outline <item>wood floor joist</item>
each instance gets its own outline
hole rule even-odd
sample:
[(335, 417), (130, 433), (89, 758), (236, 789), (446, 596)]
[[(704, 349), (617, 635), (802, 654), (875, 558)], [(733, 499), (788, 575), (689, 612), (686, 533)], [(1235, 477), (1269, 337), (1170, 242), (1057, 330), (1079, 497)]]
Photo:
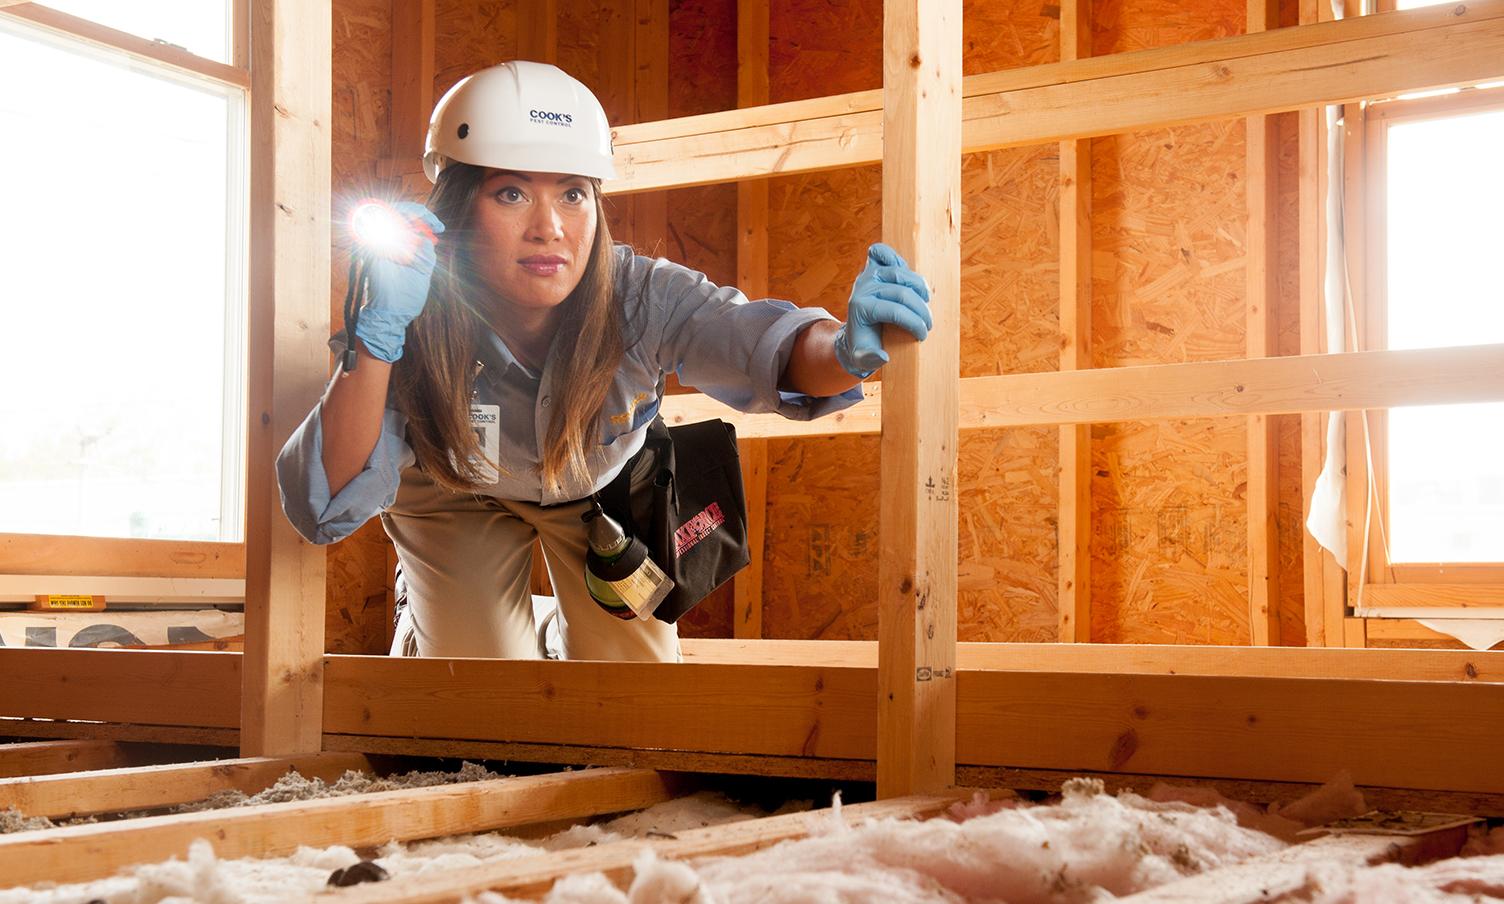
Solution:
[(10, 885), (82, 881), (108, 876), (125, 865), (185, 857), (193, 840), (207, 837), (220, 858), (283, 856), (302, 846), (376, 847), (392, 840), (416, 840), (640, 809), (669, 799), (684, 789), (675, 775), (648, 770), (599, 769), (343, 797), (74, 826), (0, 836), (0, 873)]
[[(110, 740), (89, 740), (80, 739), (27, 742), (0, 744), (0, 788), (19, 777), (60, 774), (88, 770), (109, 769), (124, 764), (129, 756), (123, 744)], [(0, 809), (5, 806), (4, 792), (0, 789)]]
[[(1475, 3), (1438, 6), (974, 76), (964, 81), (963, 148), (965, 153), (1282, 111), (1504, 78), (1504, 1), (1485, 0)], [(617, 178), (606, 190), (620, 193), (871, 164), (882, 158), (882, 92), (871, 91), (617, 128), (615, 135)]]
[(287, 758), (244, 758), (151, 766), (108, 768), (89, 766), (75, 768), (94, 770), (45, 775), (39, 771), (0, 780), (0, 810), (13, 807), (27, 816), (56, 818), (167, 807), (202, 800), (222, 791), (237, 790), (251, 796), (267, 788), (292, 769), (305, 777), (334, 782), (347, 770), (371, 770), (368, 758), (359, 753), (327, 753)]
[[(674, 837), (660, 840), (642, 839), (568, 850), (535, 857), (494, 862), (456, 870), (440, 877), (430, 874), (323, 894), (315, 900), (369, 904), (434, 904), (464, 900), (466, 896), (489, 890), (513, 896), (537, 897), (547, 892), (558, 879), (578, 873), (602, 872), (621, 886), (631, 879), (634, 861), (647, 849), (664, 860), (686, 860), (701, 857), (742, 855), (788, 840), (807, 836), (813, 819), (832, 814), (794, 813), (675, 833)], [(962, 798), (958, 794), (902, 797), (841, 807), (841, 818), (848, 826), (875, 819), (923, 819), (938, 815)]]
[[(960, 429), (1105, 423), (1178, 418), (1265, 415), (1463, 403), (1504, 401), (1504, 382), (1496, 378), (1504, 369), (1504, 344), (1448, 348), (1397, 350), (1277, 357), (963, 378), (960, 382)], [(780, 437), (875, 433), (881, 429), (881, 386), (868, 384), (864, 401), (835, 415), (814, 421), (792, 421), (775, 414), (741, 414), (699, 393), (666, 397), (662, 410), (667, 423), (678, 424), (719, 417), (735, 425), (739, 437)]]

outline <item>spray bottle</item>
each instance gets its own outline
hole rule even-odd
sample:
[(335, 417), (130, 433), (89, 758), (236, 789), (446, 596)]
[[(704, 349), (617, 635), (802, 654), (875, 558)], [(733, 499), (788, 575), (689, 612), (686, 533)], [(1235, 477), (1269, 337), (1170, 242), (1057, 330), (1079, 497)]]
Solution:
[(647, 547), (639, 540), (627, 536), (620, 524), (604, 513), (597, 502), (593, 504), (581, 517), (587, 525), (589, 550), (586, 557), (585, 583), (593, 599), (610, 614), (624, 620), (633, 618), (648, 619), (673, 589), (674, 583), (649, 557)]

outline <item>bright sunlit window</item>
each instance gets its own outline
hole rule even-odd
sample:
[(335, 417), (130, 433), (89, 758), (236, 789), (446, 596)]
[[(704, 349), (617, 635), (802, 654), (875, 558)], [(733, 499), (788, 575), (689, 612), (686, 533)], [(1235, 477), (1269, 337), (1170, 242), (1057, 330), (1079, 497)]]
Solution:
[[(238, 89), (155, 71), (154, 67), (19, 24), (0, 23), (0, 194), (7, 212), (0, 219), (0, 305), (4, 314), (0, 361), (0, 532), (234, 541), (243, 533), (245, 214), (245, 97)], [(101, 2), (57, 6), (116, 8), (152, 6)]]
[[(1504, 108), (1486, 112), (1392, 124), (1387, 134), (1388, 346), (1395, 349), (1504, 343), (1504, 223), (1499, 214), (1504, 207)], [(1395, 409), (1389, 413), (1389, 488), (1392, 560), (1396, 562), (1504, 562), (1504, 403)]]

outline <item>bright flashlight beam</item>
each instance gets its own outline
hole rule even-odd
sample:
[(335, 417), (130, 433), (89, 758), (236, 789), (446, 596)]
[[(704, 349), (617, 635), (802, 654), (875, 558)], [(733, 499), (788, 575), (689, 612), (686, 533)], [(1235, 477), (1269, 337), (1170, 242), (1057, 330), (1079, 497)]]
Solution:
[(425, 234), (432, 239), (432, 234), (422, 222), (407, 218), (387, 203), (379, 200), (367, 200), (357, 205), (350, 216), (350, 227), (356, 242), (362, 249), (376, 255), (401, 262), (408, 262), (416, 250), (420, 240)]

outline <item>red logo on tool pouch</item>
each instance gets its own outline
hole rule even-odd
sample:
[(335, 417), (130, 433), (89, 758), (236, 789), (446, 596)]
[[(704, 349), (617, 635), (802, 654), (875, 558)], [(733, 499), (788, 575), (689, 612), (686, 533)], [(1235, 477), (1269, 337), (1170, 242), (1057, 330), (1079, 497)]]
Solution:
[(682, 556), (702, 540), (724, 524), (724, 517), (718, 503), (712, 502), (708, 507), (685, 522), (675, 533), (676, 556)]

